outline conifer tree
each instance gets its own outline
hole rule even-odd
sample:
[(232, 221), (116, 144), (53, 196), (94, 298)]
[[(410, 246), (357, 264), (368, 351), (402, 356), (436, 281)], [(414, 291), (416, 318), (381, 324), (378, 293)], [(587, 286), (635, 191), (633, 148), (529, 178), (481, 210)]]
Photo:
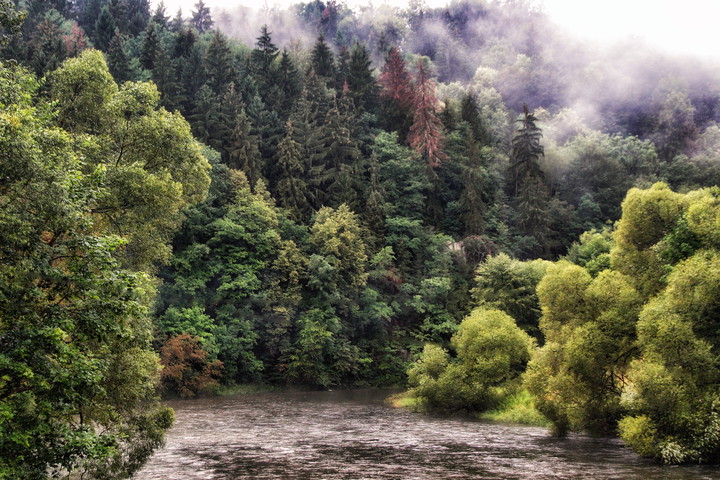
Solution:
[(98, 18), (94, 26), (94, 34), (92, 38), (95, 47), (104, 52), (108, 51), (111, 42), (118, 28), (108, 5), (105, 5), (102, 9)]
[(245, 174), (250, 185), (253, 188), (262, 176), (262, 158), (258, 146), (258, 140), (256, 136), (251, 133), (252, 126), (245, 112), (241, 110), (236, 116), (228, 149), (229, 164), (231, 168), (242, 170)]
[(128, 15), (127, 24), (127, 32), (132, 36), (136, 36), (146, 29), (151, 16), (149, 0), (125, 0), (127, 7)]
[(152, 71), (152, 78), (158, 88), (161, 95), (161, 103), (169, 112), (180, 109), (181, 97), (180, 86), (177, 80), (177, 74), (175, 66), (172, 60), (163, 46), (159, 45), (154, 63), (154, 67)]
[(130, 72), (129, 61), (125, 47), (125, 43), (122, 36), (119, 32), (116, 32), (109, 46), (108, 52), (106, 56), (108, 67), (115, 81), (120, 84), (130, 79)]
[(412, 83), (410, 74), (405, 62), (397, 48), (393, 47), (389, 51), (383, 68), (378, 78), (378, 84), (380, 88), (380, 95), (383, 100), (383, 112), (384, 126), (386, 130), (398, 132), (399, 138), (403, 142), (411, 123), (413, 99)]
[(214, 22), (212, 19), (209, 7), (206, 7), (203, 0), (199, 0), (195, 5), (195, 11), (191, 14), (190, 25), (193, 27), (201, 34), (210, 30)]
[(419, 60), (417, 66), (416, 78), (414, 83), (415, 91), (413, 98), (413, 122), (408, 134), (407, 143), (416, 151), (421, 154), (429, 166), (436, 167), (449, 159), (443, 150), (444, 135), (442, 131), (443, 127), (436, 112), (437, 99), (435, 95), (435, 83), (430, 77), (428, 70), (423, 61)]
[(170, 21), (169, 25), (169, 29), (174, 32), (179, 32), (182, 28), (186, 26), (186, 22), (183, 16), (182, 9), (179, 7), (174, 18)]
[(323, 79), (327, 83), (331, 83), (334, 79), (336, 74), (333, 54), (329, 47), (325, 41), (324, 36), (320, 34), (314, 47), (311, 54), (311, 66), (317, 76)]
[(158, 4), (150, 20), (162, 28), (168, 29), (170, 25), (170, 18), (167, 14), (165, 5), (164, 0), (161, 0)]
[(218, 30), (216, 30), (213, 35), (207, 50), (205, 57), (205, 66), (207, 71), (208, 79), (207, 83), (216, 95), (220, 95), (224, 92), (227, 85), (235, 79), (235, 72), (232, 54), (225, 35)]
[(350, 54), (349, 67), (347, 81), (350, 95), (356, 108), (359, 113), (366, 112), (375, 112), (378, 106), (377, 89), (377, 85), (372, 73), (371, 62), (367, 50), (363, 44), (355, 43)]
[(275, 196), (278, 200), (279, 205), (287, 210), (290, 218), (300, 223), (304, 223), (309, 220), (312, 209), (308, 200), (305, 168), (301, 152), (301, 146), (294, 138), (294, 128), (292, 123), (288, 122), (285, 135), (278, 146), (278, 177)]
[(147, 26), (143, 40), (140, 58), (141, 65), (147, 70), (153, 70), (155, 67), (155, 61), (160, 47), (159, 44), (159, 40), (156, 29), (156, 24), (153, 22), (149, 22)]
[(277, 94), (273, 104), (275, 108), (279, 113), (281, 118), (285, 119), (289, 117), (293, 104), (301, 93), (301, 85), (299, 72), (291, 59), (287, 49), (283, 49), (280, 59), (277, 76)]
[(512, 150), (510, 170), (513, 178), (515, 195), (517, 195), (523, 183), (532, 180), (533, 183), (536, 179), (544, 179), (544, 173), (540, 164), (540, 159), (544, 154), (544, 149), (540, 143), (542, 136), (542, 130), (535, 125), (536, 118), (528, 109), (525, 104), (523, 107), (523, 116), (517, 121), (520, 125), (513, 138), (512, 143)]

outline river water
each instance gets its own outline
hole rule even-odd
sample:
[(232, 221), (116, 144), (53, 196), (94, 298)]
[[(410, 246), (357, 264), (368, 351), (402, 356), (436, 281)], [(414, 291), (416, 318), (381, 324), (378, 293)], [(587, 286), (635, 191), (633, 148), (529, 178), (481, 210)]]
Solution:
[(219, 397), (173, 402), (177, 422), (169, 433), (166, 447), (155, 454), (135, 480), (223, 479), (286, 480), (392, 479), (400, 480), (491, 479), (673, 479), (720, 479), (720, 467), (663, 467), (639, 458), (618, 440), (576, 435), (561, 439), (550, 437), (545, 429), (418, 414), (386, 406), (383, 401), (389, 392), (373, 390), (326, 392), (289, 392)]

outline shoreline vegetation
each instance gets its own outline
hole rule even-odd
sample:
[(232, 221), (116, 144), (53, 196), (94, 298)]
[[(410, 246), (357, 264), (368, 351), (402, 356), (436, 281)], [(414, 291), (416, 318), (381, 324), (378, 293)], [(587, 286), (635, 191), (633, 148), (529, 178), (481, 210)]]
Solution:
[[(618, 435), (639, 454), (665, 464), (720, 463), (720, 70), (715, 62), (666, 56), (640, 43), (614, 50), (568, 40), (530, 1), (457, 0), (442, 8), (372, 6), (360, 13), (336, 1), (313, 0), (277, 13), (274, 26), (217, 13), (198, 0), (191, 15), (171, 17), (160, 1), (152, 12), (150, 0), (0, 0), (0, 479), (34, 480), (65, 475), (116, 480), (130, 477), (161, 444), (174, 419), (159, 397), (254, 393), (303, 385), (325, 390), (350, 385), (405, 385), (410, 393), (391, 398), (390, 404), (424, 411), (473, 412), (481, 418), (535, 424), (550, 421), (554, 434)], [(248, 42), (233, 36), (234, 21), (259, 35)]]
[[(476, 412), (470, 411), (464, 412), (468, 418), (473, 418), (491, 421), (495, 423), (543, 427), (551, 427), (551, 422), (544, 417), (536, 408), (534, 398), (524, 390), (506, 399), (498, 408), (482, 412)], [(458, 412), (439, 409), (430, 409), (417, 397), (413, 395), (411, 390), (389, 396), (386, 400), (386, 404), (396, 408), (406, 409), (413, 412), (428, 414), (457, 414)]]

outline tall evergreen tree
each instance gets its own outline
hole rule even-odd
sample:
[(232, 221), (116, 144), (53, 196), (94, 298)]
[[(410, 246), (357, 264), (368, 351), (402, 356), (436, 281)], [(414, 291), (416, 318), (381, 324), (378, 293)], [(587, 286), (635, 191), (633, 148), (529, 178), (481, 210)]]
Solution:
[(190, 21), (190, 25), (196, 29), (201, 34), (210, 30), (214, 22), (212, 19), (209, 7), (206, 7), (203, 0), (199, 0), (195, 5), (195, 9), (192, 13)]
[(374, 113), (378, 107), (377, 88), (377, 84), (372, 73), (371, 62), (366, 48), (359, 43), (355, 43), (351, 51), (350, 56), (349, 67), (347, 79), (347, 83), (351, 97), (355, 106), (359, 113), (366, 112)]
[(118, 28), (108, 5), (106, 5), (101, 8), (100, 14), (94, 25), (94, 35), (92, 36), (92, 40), (95, 47), (105, 52), (109, 50), (110, 44)]
[(327, 83), (333, 83), (336, 74), (334, 62), (334, 56), (328, 45), (325, 41), (324, 36), (320, 34), (311, 53), (311, 66), (317, 76), (323, 79)]
[(429, 166), (436, 167), (449, 159), (443, 150), (444, 135), (442, 131), (443, 127), (436, 112), (437, 99), (435, 95), (435, 83), (430, 77), (428, 70), (423, 61), (419, 60), (417, 65), (416, 78), (414, 83), (415, 91), (413, 98), (413, 122), (408, 133), (407, 142), (412, 148), (422, 155)]
[(155, 67), (155, 61), (160, 48), (156, 25), (154, 22), (148, 23), (144, 34), (140, 56), (140, 64), (147, 70), (153, 70)]
[(157, 5), (155, 10), (150, 20), (162, 28), (168, 29), (170, 25), (170, 18), (167, 14), (166, 7), (164, 0), (161, 0)]
[(294, 129), (292, 123), (288, 122), (285, 135), (278, 146), (278, 178), (275, 190), (275, 196), (278, 200), (279, 205), (287, 210), (290, 218), (303, 224), (309, 220), (312, 210), (308, 197), (306, 181), (306, 173), (301, 151), (301, 146), (294, 138)]
[(253, 189), (262, 176), (263, 168), (261, 155), (258, 146), (258, 138), (251, 133), (252, 126), (245, 112), (241, 110), (236, 116), (228, 148), (228, 162), (231, 168), (242, 170), (245, 174), (250, 185)]
[(119, 32), (116, 32), (109, 46), (108, 52), (106, 56), (108, 67), (115, 81), (119, 84), (121, 84), (126, 81), (130, 80), (130, 72), (129, 61), (123, 37)]
[(540, 159), (544, 154), (544, 149), (540, 143), (542, 136), (542, 130), (536, 126), (536, 117), (528, 109), (526, 105), (523, 108), (523, 116), (517, 121), (520, 125), (515, 134), (512, 141), (512, 151), (510, 169), (514, 185), (514, 193), (517, 195), (524, 181), (544, 178), (544, 173), (540, 164)]
[(213, 35), (205, 55), (205, 67), (207, 71), (208, 80), (207, 83), (216, 95), (221, 95), (225, 90), (228, 84), (234, 80), (236, 74), (234, 66), (233, 57), (226, 36), (217, 29)]
[(384, 126), (386, 130), (398, 132), (399, 138), (403, 142), (411, 123), (411, 114), (413, 102), (412, 80), (406, 64), (398, 49), (393, 46), (387, 54), (386, 61), (378, 78), (378, 83), (380, 87), (380, 95), (383, 100), (383, 110)]

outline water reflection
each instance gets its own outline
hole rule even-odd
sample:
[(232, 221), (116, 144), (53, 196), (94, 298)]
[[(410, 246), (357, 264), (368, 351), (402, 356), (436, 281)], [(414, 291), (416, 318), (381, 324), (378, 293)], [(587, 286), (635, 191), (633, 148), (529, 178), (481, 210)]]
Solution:
[(661, 467), (639, 458), (617, 440), (591, 438), (580, 434), (561, 439), (549, 437), (545, 429), (502, 425), (456, 418), (431, 417), (391, 408), (382, 403), (388, 391), (361, 390), (351, 391), (265, 394), (212, 398), (172, 403), (178, 421), (169, 434), (166, 448), (158, 452), (138, 475), (136, 479), (262, 479), (285, 480), (326, 479), (582, 479), (720, 479), (720, 470), (710, 467)]

